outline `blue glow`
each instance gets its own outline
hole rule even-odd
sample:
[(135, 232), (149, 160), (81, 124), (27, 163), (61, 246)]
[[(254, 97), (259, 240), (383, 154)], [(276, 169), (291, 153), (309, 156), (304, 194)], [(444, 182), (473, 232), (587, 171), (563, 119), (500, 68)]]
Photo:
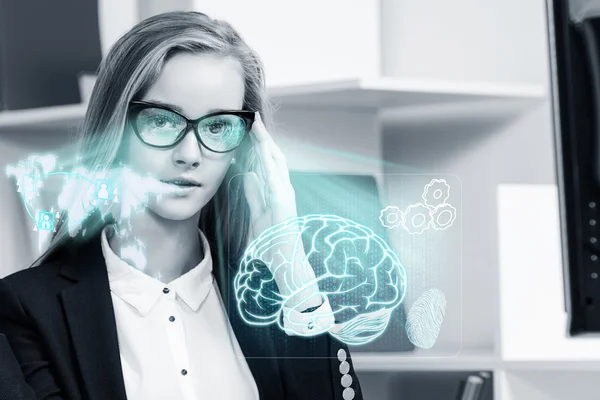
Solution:
[[(26, 159), (21, 161), (15, 166), (7, 166), (6, 171), (7, 176), (17, 178), (17, 190), (20, 194), (27, 212), (31, 219), (37, 225), (39, 212), (54, 207), (60, 210), (68, 210), (68, 217), (65, 221), (68, 225), (69, 231), (74, 236), (77, 232), (82, 222), (94, 212), (98, 210), (104, 219), (110, 214), (118, 220), (124, 220), (130, 217), (132, 213), (142, 211), (146, 208), (149, 194), (156, 195), (158, 199), (167, 193), (168, 188), (158, 180), (150, 176), (141, 176), (122, 166), (111, 169), (91, 171), (83, 167), (77, 166), (68, 171), (54, 170), (56, 166), (56, 156), (30, 156)], [(57, 204), (40, 206), (40, 194), (47, 185), (57, 183), (57, 179), (62, 180), (62, 186), (58, 195)], [(122, 206), (112, 207), (118, 204)]]
[(41, 251), (49, 242), (53, 233), (60, 229), (73, 238), (78, 234), (85, 236), (87, 232), (83, 227), (83, 222), (94, 213), (98, 213), (99, 217), (105, 222), (114, 221), (117, 232), (128, 244), (121, 249), (124, 258), (129, 260), (134, 267), (144, 271), (146, 261), (143, 245), (131, 235), (130, 217), (135, 213), (145, 213), (150, 195), (155, 196), (157, 201), (168, 194), (172, 188), (151, 176), (141, 176), (122, 166), (109, 169), (98, 168), (92, 171), (78, 165), (68, 170), (58, 170), (56, 157), (49, 155), (32, 155), (14, 165), (6, 167), (7, 176), (16, 178), (17, 191), (22, 198), (25, 210), (33, 222), (32, 229), (38, 233), (38, 250)]
[[(359, 345), (368, 343), (380, 336), (386, 330), (392, 312), (404, 299), (407, 283), (406, 273), (397, 256), (384, 240), (367, 227), (334, 215), (310, 215), (288, 220), (265, 231), (247, 247), (234, 282), (238, 309), (245, 322), (252, 325), (263, 325), (278, 324), (281, 329), (293, 331), (295, 335), (312, 336), (327, 332), (346, 344)], [(298, 293), (316, 284), (320, 287), (320, 293), (326, 297), (336, 324), (322, 329), (301, 330), (284, 326), (283, 310), (288, 300)], [(314, 269), (315, 279), (300, 286), (290, 278), (285, 281), (291, 294), (287, 296), (280, 294), (287, 291), (277, 286), (274, 276), (280, 268), (287, 268), (296, 257), (284, 258), (278, 248), (291, 245), (298, 252), (302, 246), (305, 255), (301, 266)], [(320, 319), (327, 316), (316, 313)]]

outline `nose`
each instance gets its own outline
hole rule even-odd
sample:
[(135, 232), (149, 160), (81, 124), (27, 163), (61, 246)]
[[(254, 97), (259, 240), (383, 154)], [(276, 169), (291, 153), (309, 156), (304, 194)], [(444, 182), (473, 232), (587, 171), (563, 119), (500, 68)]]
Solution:
[(189, 130), (184, 138), (175, 148), (173, 152), (173, 161), (177, 166), (195, 169), (200, 165), (202, 157), (199, 143), (198, 143), (192, 130)]

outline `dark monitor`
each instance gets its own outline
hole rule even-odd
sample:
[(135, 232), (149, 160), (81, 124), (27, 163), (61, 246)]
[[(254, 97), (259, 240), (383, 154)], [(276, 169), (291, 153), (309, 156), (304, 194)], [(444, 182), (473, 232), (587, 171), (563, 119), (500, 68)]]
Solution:
[(552, 96), (559, 196), (566, 307), (568, 314), (568, 331), (571, 336), (600, 332), (600, 213), (600, 98), (600, 0), (547, 0), (551, 70)]

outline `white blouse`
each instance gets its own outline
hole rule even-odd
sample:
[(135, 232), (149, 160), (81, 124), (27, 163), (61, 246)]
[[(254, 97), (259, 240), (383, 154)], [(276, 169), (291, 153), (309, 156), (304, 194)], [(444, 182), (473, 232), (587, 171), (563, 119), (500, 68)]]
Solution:
[(108, 227), (102, 231), (102, 248), (107, 267), (112, 300), (115, 314), (123, 375), (128, 400), (148, 400), (179, 399), (186, 400), (209, 399), (232, 400), (254, 400), (259, 398), (257, 387), (227, 318), (223, 302), (212, 273), (212, 260), (209, 245), (204, 235), (200, 232), (204, 248), (204, 258), (200, 264), (182, 276), (166, 284), (143, 273), (121, 260), (110, 248), (107, 238)]

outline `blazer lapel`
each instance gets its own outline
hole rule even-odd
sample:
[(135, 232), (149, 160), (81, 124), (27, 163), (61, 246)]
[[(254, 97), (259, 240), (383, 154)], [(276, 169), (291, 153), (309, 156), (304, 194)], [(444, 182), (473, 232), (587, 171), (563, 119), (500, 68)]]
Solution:
[(77, 281), (74, 285), (68, 288), (61, 293), (62, 302), (74, 349), (76, 359), (79, 365), (83, 382), (83, 388), (90, 400), (126, 400), (126, 395), (120, 358), (116, 325), (106, 268), (99, 238), (95, 238), (80, 248), (74, 255), (63, 267), (61, 274)]

